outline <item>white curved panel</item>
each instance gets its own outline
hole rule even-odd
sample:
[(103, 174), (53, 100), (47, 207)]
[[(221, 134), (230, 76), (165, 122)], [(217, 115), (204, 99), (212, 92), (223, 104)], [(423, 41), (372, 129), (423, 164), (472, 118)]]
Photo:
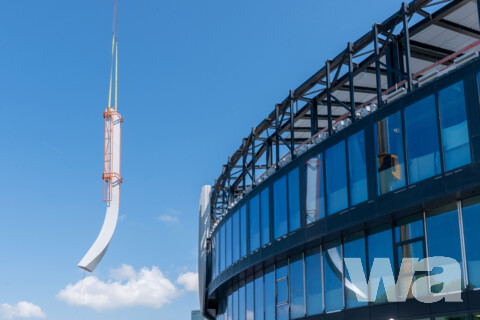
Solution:
[[(120, 197), (120, 176), (117, 175), (109, 179), (112, 179), (111, 197), (106, 210), (106, 216), (100, 233), (90, 249), (79, 263), (77, 266), (92, 273), (103, 257), (113, 236), (116, 226), (118, 218)], [(120, 115), (117, 112), (110, 116), (113, 117), (113, 133), (111, 138), (112, 146), (112, 152), (110, 157), (112, 172), (119, 173), (120, 171), (120, 163), (121, 119)], [(108, 129), (108, 121), (106, 121), (107, 131)]]

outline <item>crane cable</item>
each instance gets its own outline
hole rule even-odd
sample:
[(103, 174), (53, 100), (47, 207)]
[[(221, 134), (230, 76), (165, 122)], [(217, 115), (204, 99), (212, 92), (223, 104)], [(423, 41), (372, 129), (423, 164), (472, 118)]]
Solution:
[(112, 89), (113, 75), (113, 71), (114, 57), (115, 59), (115, 82), (114, 87), (115, 93), (115, 99), (114, 103), (116, 112), (117, 108), (117, 85), (118, 73), (117, 75), (118, 69), (118, 0), (115, 0), (114, 5), (114, 12), (112, 32), (112, 49), (110, 77), (109, 91), (108, 108), (111, 108)]

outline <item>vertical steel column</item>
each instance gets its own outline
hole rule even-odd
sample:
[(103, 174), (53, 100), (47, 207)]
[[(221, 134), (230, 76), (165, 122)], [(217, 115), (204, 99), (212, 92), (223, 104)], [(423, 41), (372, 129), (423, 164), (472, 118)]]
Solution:
[(403, 2), (402, 4), (403, 22), (404, 41), (405, 51), (405, 61), (406, 65), (407, 81), (407, 90), (410, 92), (412, 89), (412, 77), (410, 69), (410, 62), (411, 58), (410, 47), (410, 43), (408, 25), (408, 7), (407, 3)]
[(246, 174), (247, 170), (246, 166), (247, 154), (247, 139), (245, 138), (243, 138), (243, 148), (242, 171), (242, 185), (243, 189), (242, 192), (245, 192), (246, 188)]
[(327, 93), (327, 100), (328, 120), (328, 130), (329, 136), (331, 135), (333, 131), (332, 120), (332, 115), (331, 96), (331, 92), (330, 73), (330, 62), (328, 59), (326, 62), (326, 73)]
[(251, 137), (252, 143), (251, 141), (252, 150), (251, 159), (252, 167), (251, 171), (252, 179), (252, 188), (255, 184), (256, 178), (255, 172), (256, 160), (256, 151), (255, 149), (256, 145), (255, 132), (256, 128), (254, 127), (252, 127), (251, 133)]
[(290, 106), (290, 139), (291, 137), (290, 143), (291, 159), (294, 159), (295, 157), (294, 151), (295, 147), (295, 138), (294, 115), (294, 95), (293, 90), (290, 90), (290, 96), (289, 100)]
[(233, 199), (232, 198), (231, 180), (231, 156), (228, 157), (227, 170), (227, 174), (228, 192), (228, 198), (227, 207), (228, 207)]
[(311, 136), (313, 137), (318, 131), (318, 102), (317, 98), (314, 98), (313, 101), (310, 102), (310, 110), (311, 130)]
[(265, 159), (266, 161), (265, 166), (266, 164), (266, 169), (264, 170), (268, 170), (272, 165), (272, 141), (270, 137), (268, 137), (266, 143), (266, 155)]
[(276, 153), (276, 165), (278, 169), (278, 165), (280, 158), (280, 143), (279, 138), (280, 134), (279, 133), (280, 128), (279, 121), (280, 119), (279, 108), (280, 107), (277, 103), (275, 106), (275, 133)]
[(352, 123), (355, 122), (356, 118), (355, 98), (354, 95), (354, 76), (353, 71), (354, 73), (353, 58), (353, 45), (350, 41), (348, 44), (348, 50), (349, 70), (349, 76), (350, 96), (350, 111)]
[(379, 51), (378, 30), (378, 25), (374, 24), (373, 28), (374, 38), (374, 54), (375, 60), (376, 76), (377, 102), (377, 106), (380, 108), (382, 105), (382, 94), (381, 79), (379, 55)]

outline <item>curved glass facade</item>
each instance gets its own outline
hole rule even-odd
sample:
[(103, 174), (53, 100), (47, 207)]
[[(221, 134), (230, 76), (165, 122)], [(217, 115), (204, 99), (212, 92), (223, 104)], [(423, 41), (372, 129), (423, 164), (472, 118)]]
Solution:
[[(211, 280), (210, 295), (215, 304), (218, 319), (263, 320), (309, 318), (328, 319), (333, 314), (343, 314), (342, 319), (384, 319), (371, 316), (374, 309), (389, 305), (391, 295), (404, 296), (407, 302), (441, 292), (444, 285), (459, 284), (463, 295), (480, 289), (480, 199), (475, 193), (480, 191), (480, 120), (479, 87), (480, 77), (470, 69), (438, 81), (424, 91), (420, 90), (399, 100), (333, 136), (292, 161), (252, 190), (227, 213), (213, 230), (211, 245)], [(388, 259), (395, 281), (403, 268), (414, 270), (414, 265), (402, 264), (406, 259), (421, 259), (440, 256), (450, 257), (461, 267), (460, 275), (438, 284), (410, 286), (406, 292), (398, 293), (394, 285), (377, 272), (381, 267), (376, 259)], [(408, 316), (408, 309), (385, 319), (394, 319), (403, 312), (402, 319), (472, 319), (475, 309), (444, 315), (433, 307), (425, 309), (425, 317)], [(357, 286), (346, 264), (346, 259), (358, 259), (369, 285), (364, 288)], [(434, 279), (442, 269), (414, 271), (412, 281)], [(368, 310), (355, 316), (348, 316), (359, 310)]]

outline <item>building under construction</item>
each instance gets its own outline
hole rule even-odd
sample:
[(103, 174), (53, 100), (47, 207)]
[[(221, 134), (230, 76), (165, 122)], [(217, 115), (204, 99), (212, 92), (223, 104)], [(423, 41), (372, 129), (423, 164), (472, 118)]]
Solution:
[[(210, 319), (236, 320), (311, 319), (480, 319), (480, 57), (479, 0), (418, 0), (400, 6), (398, 11), (354, 42), (345, 42), (345, 49), (277, 104), (266, 118), (250, 131), (227, 161), (213, 185), (203, 187), (200, 203), (199, 275), (201, 312)], [(360, 258), (368, 280), (374, 258), (389, 258), (396, 276), (404, 258), (420, 258), (442, 256), (454, 258), (462, 268), (459, 276), (447, 280), (460, 286), (462, 302), (447, 302), (447, 297), (435, 303), (421, 303), (411, 288), (405, 302), (388, 302), (388, 284), (381, 282), (376, 289), (363, 291), (353, 285), (344, 263), (344, 258)], [(439, 270), (428, 270), (422, 273), (415, 273), (414, 279), (434, 275)], [(431, 295), (439, 294), (441, 287), (432, 286), (425, 291)], [(370, 302), (358, 301), (362, 293)]]

